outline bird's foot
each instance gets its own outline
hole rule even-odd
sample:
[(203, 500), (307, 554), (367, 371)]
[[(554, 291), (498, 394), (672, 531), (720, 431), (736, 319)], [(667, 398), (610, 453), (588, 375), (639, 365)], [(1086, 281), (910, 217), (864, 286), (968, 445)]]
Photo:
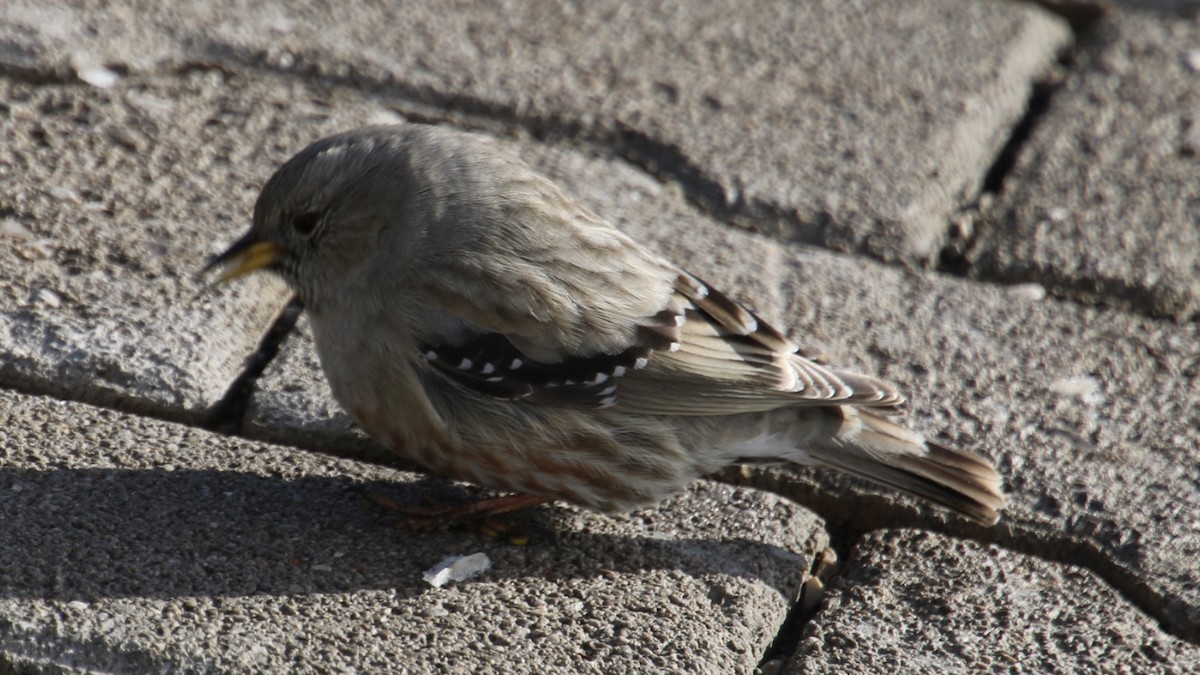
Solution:
[(366, 498), (369, 503), (396, 515), (396, 526), (419, 532), (445, 531), (451, 527), (469, 522), (477, 522), (481, 533), (490, 538), (504, 537), (509, 544), (524, 545), (529, 541), (529, 535), (510, 522), (495, 517), (553, 501), (553, 498), (524, 494), (515, 494), (450, 505), (440, 503), (431, 499), (422, 504), (405, 503), (388, 496), (376, 493), (367, 493)]

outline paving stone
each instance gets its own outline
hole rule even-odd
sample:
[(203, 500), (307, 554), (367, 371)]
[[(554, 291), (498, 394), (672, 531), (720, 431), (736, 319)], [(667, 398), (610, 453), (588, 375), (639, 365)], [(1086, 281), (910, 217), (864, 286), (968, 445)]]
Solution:
[(1113, 10), (1091, 28), (1077, 65), (1056, 94), (1023, 148), (995, 206), (980, 227), (973, 273), (984, 278), (1038, 282), (1062, 295), (1123, 305), (1154, 314), (1192, 320), (1200, 316), (1200, 17)]
[(997, 549), (922, 532), (888, 531), (872, 533), (856, 543), (842, 573), (831, 584), (824, 605), (808, 625), (786, 673), (906, 672), (1093, 672), (1179, 673), (1200, 671), (1200, 648), (1166, 634), (1092, 573)]
[(1200, 576), (1193, 561), (1200, 555), (1200, 337), (1200, 324), (1180, 325), (1114, 309), (1101, 309), (933, 275), (910, 274), (872, 264), (801, 251), (784, 268), (794, 272), (781, 286), (796, 289), (786, 313), (833, 362), (852, 363), (899, 383), (910, 395), (911, 424), (931, 438), (956, 446), (973, 449), (997, 460), (1012, 501), (1000, 528), (989, 535), (1033, 554), (1096, 568), (1180, 634), (1200, 642)]
[(19, 3), (0, 13), (0, 35), (12, 34), (7, 58), (17, 69), (80, 73), (79, 60), (119, 68), (176, 67), (190, 62), (240, 64), (388, 87), (415, 109), (447, 108), (493, 122), (506, 118), (551, 134), (576, 133), (616, 145), (655, 169), (680, 178), (693, 196), (741, 221), (793, 238), (892, 258), (931, 260), (945, 241), (951, 217), (974, 193), (1025, 108), (1032, 82), (1046, 74), (1071, 37), (1065, 23), (1029, 4), (932, 0), (898, 3), (829, 1), (756, 3), (752, 12), (739, 0), (699, 4), (600, 2), (405, 3), (306, 6), (290, 10), (271, 5), (226, 2), (160, 3), (125, 0), (101, 13), (63, 3), (52, 9)]
[(347, 98), (336, 111), (329, 108), (324, 88), (303, 88), (285, 80), (262, 78), (251, 81), (211, 71), (194, 71), (175, 78), (128, 78), (107, 89), (77, 85), (34, 85), (0, 79), (0, 243), (0, 385), (194, 421), (224, 394), (287, 296), (283, 285), (263, 277), (234, 288), (205, 293), (195, 277), (208, 256), (218, 252), (247, 225), (258, 186), (296, 143), (299, 120), (308, 134), (362, 124), (381, 110), (375, 103)]
[[(532, 671), (546, 668), (616, 672), (677, 671), (751, 672), (783, 620), (813, 551), (824, 543), (812, 517), (777, 497), (705, 482), (657, 508), (615, 519), (562, 507), (540, 507), (520, 521), (535, 537), (528, 547), (513, 546), (463, 531), (419, 535), (396, 529), (361, 500), (365, 491), (416, 501), (424, 494), (463, 496), (453, 485), (414, 483), (415, 477), (395, 470), (211, 434), (202, 430), (67, 402), (0, 391), (0, 549), (6, 553), (0, 584), (0, 664), (22, 664), (36, 672), (74, 670), (130, 672), (173, 671), (397, 671)], [(481, 576), (436, 590), (421, 575), (447, 555), (478, 553), (489, 555), (493, 567)]]

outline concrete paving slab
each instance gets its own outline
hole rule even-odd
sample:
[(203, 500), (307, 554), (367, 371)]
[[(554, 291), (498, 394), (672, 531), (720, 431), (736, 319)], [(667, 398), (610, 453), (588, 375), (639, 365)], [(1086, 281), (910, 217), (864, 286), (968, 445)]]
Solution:
[(1114, 590), (1088, 571), (1048, 563), (995, 548), (915, 531), (885, 531), (869, 534), (856, 544), (840, 575), (829, 588), (823, 608), (806, 627), (797, 652), (784, 673), (955, 672), (1087, 672), (1183, 673), (1200, 671), (1200, 648), (1163, 633), (1151, 620), (1133, 610)]
[(1025, 108), (1032, 82), (1046, 74), (1071, 37), (1065, 23), (1030, 4), (929, 0), (901, 3), (822, 1), (757, 3), (752, 11), (736, 0), (694, 5), (608, 1), (568, 5), (556, 2), (459, 3), (453, 6), (408, 2), (373, 5), (309, 5), (295, 9), (233, 2), (159, 3), (125, 0), (97, 13), (64, 2), (50, 8), (17, 1), (0, 14), (0, 36), (12, 35), (0, 56), (23, 71), (83, 74), (79, 61), (120, 69), (161, 68), (196, 62), (258, 66), (308, 77), (323, 76), (393, 91), (412, 110), (449, 109), (486, 124), (514, 123), (554, 135), (566, 133), (598, 140), (683, 183), (692, 197), (739, 222), (801, 240), (908, 260), (932, 260), (947, 237), (951, 216), (972, 196)]
[(1009, 281), (1036, 281), (1065, 296), (1118, 304), (1149, 313), (1191, 320), (1200, 314), (1200, 18), (1157, 13), (1113, 10), (1091, 28), (1077, 65), (1051, 101), (1004, 183), (1003, 192), (980, 226), (979, 238), (972, 256), (976, 276)]
[(0, 335), (0, 385), (173, 418), (195, 420), (223, 395), (287, 296), (282, 284), (262, 278), (206, 294), (194, 277), (208, 257), (232, 240), (248, 223), (257, 188), (296, 143), (297, 120), (304, 120), (305, 129), (331, 131), (362, 124), (381, 109), (365, 100), (346, 97), (336, 111), (327, 106), (326, 90), (267, 77), (252, 81), (214, 71), (193, 71), (174, 78), (127, 78), (107, 88), (0, 81)]
[[(561, 507), (538, 508), (522, 521), (536, 537), (529, 547), (515, 547), (468, 532), (417, 534), (395, 529), (360, 497), (365, 489), (415, 501), (429, 489), (444, 497), (458, 488), (414, 482), (415, 476), (394, 470), (221, 436), (184, 426), (46, 398), (0, 392), (0, 548), (6, 554), (0, 582), (0, 669), (20, 663), (36, 672), (71, 670), (131, 672), (202, 671), (432, 672), (538, 671), (751, 671), (782, 622), (821, 537), (812, 517), (777, 497), (703, 482), (659, 508), (614, 519)], [(448, 555), (478, 553), (489, 555), (493, 567), (481, 576), (436, 590), (421, 580), (424, 572)]]
[[(910, 423), (929, 437), (997, 459), (1012, 501), (998, 529), (972, 531), (950, 528), (1040, 556), (1090, 567), (1172, 628), (1174, 633), (1200, 643), (1200, 573), (1194, 563), (1200, 550), (1200, 325), (1157, 321), (1135, 313), (1082, 306), (1025, 292), (930, 275), (920, 275), (816, 252), (796, 252), (781, 287), (793, 300), (785, 311), (834, 362), (851, 362), (899, 383), (910, 395)], [(943, 516), (929, 513), (896, 520), (902, 504), (892, 501), (870, 519), (930, 527)]]

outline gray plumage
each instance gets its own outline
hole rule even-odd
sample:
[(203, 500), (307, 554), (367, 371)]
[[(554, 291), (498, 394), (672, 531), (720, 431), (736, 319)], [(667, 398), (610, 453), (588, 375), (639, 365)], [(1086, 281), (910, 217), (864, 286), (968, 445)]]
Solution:
[(215, 262), (239, 265), (229, 276), (264, 267), (282, 275), (308, 308), (323, 368), (337, 401), (377, 440), (431, 472), (507, 490), (551, 497), (606, 511), (621, 511), (654, 503), (696, 478), (744, 460), (824, 465), (934, 501), (987, 524), (1004, 504), (996, 469), (979, 456), (927, 443), (892, 420), (905, 398), (888, 382), (821, 364), (760, 318), (703, 281), (642, 247), (565, 196), (557, 187), (485, 139), (426, 125), (368, 127), (320, 140), (286, 163), (262, 189), (250, 233)]

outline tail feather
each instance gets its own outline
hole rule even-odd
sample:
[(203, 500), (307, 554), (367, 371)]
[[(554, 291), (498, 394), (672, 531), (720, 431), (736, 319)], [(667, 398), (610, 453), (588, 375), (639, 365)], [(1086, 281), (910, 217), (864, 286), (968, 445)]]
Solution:
[(997, 523), (1005, 501), (1001, 488), (1001, 477), (992, 463), (978, 455), (928, 442), (895, 423), (859, 410), (857, 414), (863, 425), (845, 444), (840, 444), (835, 452), (820, 453), (819, 461), (832, 467), (867, 480), (932, 501), (986, 525)]

